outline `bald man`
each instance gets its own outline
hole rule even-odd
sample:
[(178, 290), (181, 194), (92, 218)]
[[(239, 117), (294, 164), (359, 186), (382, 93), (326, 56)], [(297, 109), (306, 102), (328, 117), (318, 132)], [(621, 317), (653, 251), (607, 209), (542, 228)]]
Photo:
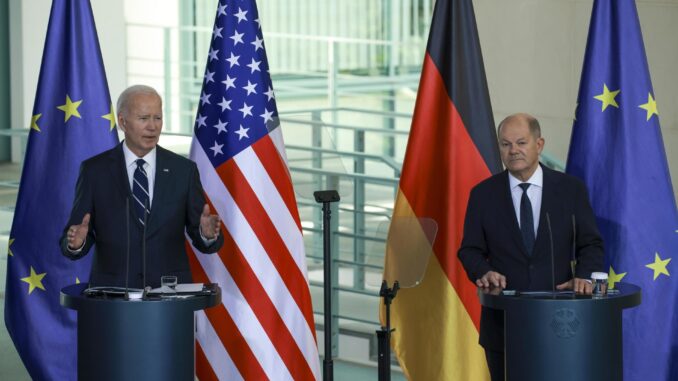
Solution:
[[(573, 177), (550, 169), (538, 163), (545, 143), (538, 120), (528, 114), (514, 114), (503, 120), (498, 126), (498, 137), (501, 157), (506, 170), (478, 184), (471, 192), (467, 208), (462, 242), (458, 255), (470, 280), (482, 288), (505, 288), (523, 291), (534, 291), (574, 289), (578, 293), (591, 293), (590, 274), (603, 269), (603, 245), (584, 183)], [(504, 348), (503, 311), (482, 307), (479, 343), (484, 347), (492, 380), (504, 380)], [(550, 220), (553, 240), (555, 279), (552, 279), (551, 241), (547, 224), (547, 214)], [(577, 263), (573, 275), (571, 267), (573, 241)]]

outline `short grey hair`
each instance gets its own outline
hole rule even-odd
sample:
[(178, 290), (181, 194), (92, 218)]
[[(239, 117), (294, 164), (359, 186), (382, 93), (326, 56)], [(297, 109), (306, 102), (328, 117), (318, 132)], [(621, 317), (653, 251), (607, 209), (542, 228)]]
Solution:
[(509, 115), (504, 119), (500, 122), (497, 130), (497, 134), (499, 137), (502, 126), (506, 123), (513, 120), (518, 119), (524, 119), (528, 124), (530, 133), (536, 138), (541, 138), (541, 130), (540, 125), (537, 119), (533, 116), (528, 114), (522, 113), (517, 114)]
[(153, 88), (149, 86), (145, 85), (132, 85), (123, 91), (118, 98), (116, 106), (118, 115), (127, 115), (129, 105), (129, 101), (133, 96), (138, 94), (155, 95), (161, 99), (161, 98), (157, 91)]

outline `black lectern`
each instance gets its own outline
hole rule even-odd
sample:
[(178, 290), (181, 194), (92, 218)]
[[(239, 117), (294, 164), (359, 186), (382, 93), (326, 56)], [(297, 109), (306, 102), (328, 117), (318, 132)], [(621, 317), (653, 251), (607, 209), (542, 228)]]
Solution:
[(616, 283), (616, 293), (597, 299), (584, 295), (540, 293), (517, 293), (513, 295), (485, 293), (479, 289), (480, 302), (483, 306), (504, 310), (505, 346), (505, 366), (507, 380), (534, 381), (609, 380), (623, 380), (622, 355), (622, 310), (639, 305), (641, 299), (639, 287), (630, 284)]
[(189, 296), (182, 298), (157, 298), (140, 301), (127, 301), (121, 298), (88, 297), (82, 294), (86, 284), (76, 284), (62, 288), (60, 300), (62, 306), (76, 310), (78, 314), (78, 380), (194, 380), (194, 311), (218, 305), (221, 301), (221, 292), (218, 287), (209, 295)]

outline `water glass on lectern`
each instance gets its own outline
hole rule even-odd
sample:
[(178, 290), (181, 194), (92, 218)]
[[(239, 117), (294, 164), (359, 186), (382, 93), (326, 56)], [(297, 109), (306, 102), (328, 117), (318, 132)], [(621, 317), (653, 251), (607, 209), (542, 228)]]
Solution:
[(604, 297), (607, 293), (608, 281), (608, 274), (603, 272), (593, 272), (591, 275), (593, 289), (592, 293), (594, 298), (600, 298)]
[(172, 289), (173, 291), (176, 287), (177, 285), (177, 276), (169, 276), (165, 275), (167, 276), (161, 276), (161, 287), (165, 287), (166, 286)]

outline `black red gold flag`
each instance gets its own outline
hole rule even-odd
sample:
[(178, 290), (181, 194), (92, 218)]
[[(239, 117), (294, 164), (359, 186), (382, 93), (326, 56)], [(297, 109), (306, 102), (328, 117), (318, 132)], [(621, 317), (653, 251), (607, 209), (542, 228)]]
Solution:
[[(496, 134), (473, 8), (471, 0), (438, 0), (435, 7), (401, 179), (394, 212), (393, 220), (404, 217), (430, 218), (436, 221), (438, 231), (422, 282), (417, 287), (400, 290), (392, 305), (392, 345), (404, 372), (412, 380), (483, 380), (489, 378), (483, 350), (478, 343), (480, 308), (475, 285), (468, 280), (456, 254), (462, 238), (464, 218), (470, 190), (478, 183), (501, 169)], [(386, 277), (395, 259), (391, 253), (386, 256)]]

